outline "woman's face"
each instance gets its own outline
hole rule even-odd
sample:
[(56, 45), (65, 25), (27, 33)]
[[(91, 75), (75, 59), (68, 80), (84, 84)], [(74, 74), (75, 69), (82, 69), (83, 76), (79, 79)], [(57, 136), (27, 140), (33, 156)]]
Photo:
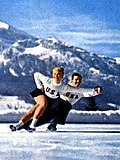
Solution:
[(61, 81), (63, 77), (63, 73), (61, 71), (54, 69), (53, 70), (53, 81), (57, 84), (59, 84)]

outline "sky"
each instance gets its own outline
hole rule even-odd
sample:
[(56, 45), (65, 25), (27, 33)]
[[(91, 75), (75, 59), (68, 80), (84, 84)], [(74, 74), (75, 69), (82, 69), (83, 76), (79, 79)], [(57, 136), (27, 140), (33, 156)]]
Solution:
[(110, 57), (120, 57), (120, 16), (120, 1), (118, 0), (74, 0), (76, 1), (70, 0), (27, 0), (29, 1), (21, 0), (22, 1), (16, 0), (0, 0), (0, 21), (7, 23), (18, 29), (23, 30), (39, 38), (54, 37), (58, 38), (58, 39), (68, 43), (77, 47), (80, 47), (87, 50), (87, 51), (96, 53), (102, 55), (106, 55)]

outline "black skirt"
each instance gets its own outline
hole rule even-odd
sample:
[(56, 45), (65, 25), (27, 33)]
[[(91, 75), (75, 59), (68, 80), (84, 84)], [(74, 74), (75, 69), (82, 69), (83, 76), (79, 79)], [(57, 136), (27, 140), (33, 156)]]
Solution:
[(30, 93), (30, 94), (32, 98), (36, 97), (40, 95), (45, 95), (45, 93), (40, 89), (37, 88), (31, 92)]

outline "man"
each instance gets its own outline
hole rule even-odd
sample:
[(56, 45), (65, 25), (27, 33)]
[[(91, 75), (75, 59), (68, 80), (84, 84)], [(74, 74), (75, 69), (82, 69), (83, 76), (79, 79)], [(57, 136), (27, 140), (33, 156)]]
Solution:
[[(74, 90), (71, 92), (66, 92), (62, 95), (59, 96), (63, 99), (65, 99), (61, 101), (58, 106), (57, 105), (54, 109), (52, 108), (51, 109), (48, 114), (49, 115), (50, 113), (50, 116), (52, 111), (53, 113), (53, 110), (54, 110), (58, 111), (56, 112), (54, 117), (51, 123), (47, 128), (48, 128), (48, 130), (52, 131), (56, 131), (57, 129), (57, 124), (65, 124), (65, 121), (69, 112), (71, 109), (73, 104), (74, 104), (83, 97), (94, 98), (94, 97), (93, 93), (90, 93), (91, 89), (82, 89), (81, 90), (80, 85), (82, 81), (82, 77), (79, 73), (75, 73), (72, 75), (71, 82), (68, 84), (71, 86), (77, 89), (78, 90)], [(99, 93), (103, 92), (102, 91), (102, 89), (99, 85), (98, 87), (95, 87), (95, 90)], [(38, 120), (37, 126), (41, 125), (41, 120), (42, 119)], [(80, 93), (79, 91), (80, 89)]]
[[(71, 92), (68, 92), (63, 95), (61, 95), (61, 99), (63, 96), (65, 100), (66, 99), (67, 100), (66, 103), (62, 103), (61, 106), (59, 104), (59, 111), (57, 116), (56, 114), (56, 118), (53, 119), (51, 124), (47, 127), (49, 131), (50, 130), (54, 131), (57, 130), (56, 126), (58, 125), (56, 124), (60, 124), (59, 123), (58, 119), (63, 119), (64, 124), (66, 119), (69, 112), (72, 107), (72, 105), (76, 103), (78, 101), (83, 97), (87, 97), (89, 100), (89, 104), (91, 104), (91, 106), (95, 104), (92, 102), (96, 101), (94, 100), (94, 96), (90, 95), (88, 95), (85, 93), (81, 91), (84, 94), (82, 95), (81, 93), (73, 92), (69, 93)], [(78, 73), (74, 73), (71, 78), (71, 82), (68, 84), (71, 86), (77, 88), (81, 90), (81, 88), (79, 88), (81, 84), (82, 80), (82, 76)], [(95, 87), (95, 90), (99, 93), (103, 92), (102, 91), (102, 88), (100, 86), (96, 86), (98, 87)], [(66, 110), (64, 110), (64, 115), (63, 113), (63, 109), (61, 108), (66, 108)], [(88, 92), (87, 92), (87, 93), (91, 94)], [(88, 91), (90, 90), (85, 90)], [(71, 104), (71, 108), (70, 106)]]

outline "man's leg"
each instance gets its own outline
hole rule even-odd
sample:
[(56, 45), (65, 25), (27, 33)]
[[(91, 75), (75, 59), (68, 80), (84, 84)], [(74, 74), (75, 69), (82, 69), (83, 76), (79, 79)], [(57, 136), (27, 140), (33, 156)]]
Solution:
[(45, 110), (43, 114), (38, 120), (36, 124), (37, 127), (46, 123), (50, 122), (55, 116), (55, 114), (54, 105), (58, 103), (58, 99), (60, 98), (56, 99), (52, 99), (48, 97), (47, 96), (48, 105)]
[(51, 123), (47, 128), (48, 128), (48, 130), (52, 131), (56, 131), (57, 130), (56, 126), (58, 125), (56, 124), (60, 124), (64, 125), (68, 114), (72, 107), (72, 106), (68, 101), (60, 100), (58, 104), (56, 105), (58, 106), (54, 106), (54, 117)]

